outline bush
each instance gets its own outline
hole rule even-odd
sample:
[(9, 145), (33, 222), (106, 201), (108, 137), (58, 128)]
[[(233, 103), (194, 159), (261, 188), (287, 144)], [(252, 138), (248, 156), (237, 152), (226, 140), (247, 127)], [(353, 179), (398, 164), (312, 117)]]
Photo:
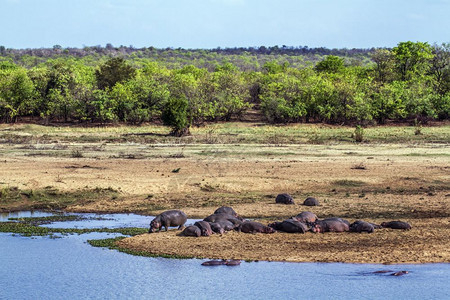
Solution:
[(180, 137), (189, 134), (190, 122), (188, 118), (188, 103), (187, 99), (183, 98), (169, 98), (169, 99), (163, 109), (162, 114), (162, 119), (164, 124), (172, 128), (171, 135)]

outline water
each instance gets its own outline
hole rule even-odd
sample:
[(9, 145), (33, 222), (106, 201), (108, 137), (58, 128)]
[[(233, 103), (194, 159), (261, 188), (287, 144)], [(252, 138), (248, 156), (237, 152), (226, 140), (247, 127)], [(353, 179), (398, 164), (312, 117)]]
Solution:
[[(154, 297), (161, 299), (244, 299), (423, 299), (450, 299), (450, 264), (396, 265), (387, 266), (370, 264), (315, 263), (243, 262), (240, 266), (232, 267), (225, 266), (209, 267), (200, 266), (203, 260), (193, 259), (189, 260), (137, 257), (111, 250), (93, 247), (85, 242), (89, 239), (97, 239), (117, 236), (113, 234), (94, 233), (79, 235), (71, 235), (56, 239), (45, 237), (29, 238), (0, 233), (0, 299), (140, 299)], [(135, 215), (101, 215), (109, 219), (115, 219), (122, 225), (112, 224), (113, 220), (101, 220), (78, 222), (79, 228), (102, 227), (98, 222), (104, 222), (112, 227), (142, 224), (137, 227), (147, 227), (151, 218)], [(400, 277), (370, 273), (382, 269), (401, 270), (409, 270), (409, 274)], [(21, 213), (20, 217), (32, 215), (29, 213)], [(0, 221), (5, 221), (5, 215), (0, 215)], [(36, 212), (33, 216), (45, 216)], [(61, 227), (53, 224), (47, 226)]]

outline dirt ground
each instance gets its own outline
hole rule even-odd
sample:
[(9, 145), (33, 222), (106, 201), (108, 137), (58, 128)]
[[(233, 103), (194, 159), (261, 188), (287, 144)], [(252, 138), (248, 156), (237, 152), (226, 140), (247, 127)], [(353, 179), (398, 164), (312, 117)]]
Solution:
[[(180, 209), (186, 212), (189, 218), (205, 218), (221, 205), (230, 205), (244, 218), (255, 219), (264, 223), (288, 218), (302, 211), (312, 211), (322, 218), (335, 216), (345, 218), (351, 222), (358, 219), (379, 223), (392, 220), (408, 221), (414, 228), (409, 231), (381, 229), (372, 234), (341, 233), (311, 234), (248, 234), (233, 232), (209, 237), (191, 238), (178, 236), (176, 230), (154, 234), (145, 234), (120, 241), (120, 246), (160, 254), (174, 254), (197, 257), (255, 260), (379, 263), (405, 263), (450, 262), (450, 177), (449, 148), (447, 144), (436, 144), (286, 145), (151, 145), (116, 144), (88, 144), (59, 147), (52, 145), (35, 145), (28, 147), (22, 145), (0, 144), (0, 188), (10, 187), (37, 190), (50, 186), (61, 191), (71, 192), (82, 189), (109, 188), (118, 192), (119, 196), (80, 200), (65, 209), (68, 211), (111, 212), (131, 212), (154, 215), (168, 209)], [(0, 202), (0, 210), (11, 210), (28, 207), (30, 199), (13, 202)], [(278, 193), (290, 193), (296, 201), (295, 205), (274, 204)], [(309, 195), (317, 197), (322, 205), (315, 207), (304, 207), (301, 202)], [(82, 149), (82, 155), (73, 155), (73, 148)]]

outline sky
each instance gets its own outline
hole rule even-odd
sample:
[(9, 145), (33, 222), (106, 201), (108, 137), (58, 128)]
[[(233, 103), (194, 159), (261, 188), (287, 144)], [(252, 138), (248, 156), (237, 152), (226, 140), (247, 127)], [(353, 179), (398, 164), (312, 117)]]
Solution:
[(245, 0), (0, 0), (0, 44), (8, 48), (38, 48), (59, 45), (63, 47), (79, 47), (111, 44), (115, 46), (153, 47), (160, 48), (212, 48), (273, 46), (277, 45), (337, 48), (354, 48), (393, 47), (403, 41), (419, 41), (439, 44), (450, 41), (450, 0)]

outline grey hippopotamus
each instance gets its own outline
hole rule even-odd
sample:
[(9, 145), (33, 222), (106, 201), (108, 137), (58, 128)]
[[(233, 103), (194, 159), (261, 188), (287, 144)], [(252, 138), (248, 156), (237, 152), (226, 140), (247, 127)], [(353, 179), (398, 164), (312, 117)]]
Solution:
[(211, 228), (214, 233), (221, 234), (225, 233), (225, 229), (218, 223), (210, 222), (212, 223), (209, 223)]
[(234, 210), (233, 208), (225, 206), (222, 206), (214, 211), (214, 214), (227, 214), (236, 217), (238, 217), (238, 215)]
[(299, 222), (306, 223), (313, 223), (317, 221), (318, 220), (317, 216), (314, 213), (306, 211), (300, 213), (291, 219), (295, 219), (299, 221)]
[(312, 197), (307, 197), (303, 203), (303, 205), (308, 206), (317, 206), (319, 205), (319, 201), (316, 198)]
[(381, 226), (384, 228), (398, 229), (409, 230), (412, 228), (411, 225), (406, 222), (400, 221), (392, 221), (390, 222), (385, 222), (381, 223)]
[(371, 223), (359, 220), (356, 221), (350, 225), (349, 230), (349, 231), (354, 232), (360, 233), (362, 232), (373, 233), (375, 228)]
[(250, 221), (246, 221), (248, 222), (244, 222), (241, 226), (238, 227), (238, 231), (240, 231), (246, 233), (274, 233), (275, 231), (273, 228), (266, 226), (258, 222)]
[(200, 265), (205, 266), (218, 266), (222, 265), (233, 266), (237, 266), (241, 264), (241, 261), (239, 260), (230, 259), (228, 260), (223, 259), (221, 260), (213, 260), (204, 262)]
[(187, 236), (200, 237), (201, 235), (201, 231), (199, 227), (192, 225), (187, 227), (183, 230), (182, 235)]
[(173, 227), (178, 226), (178, 229), (181, 229), (187, 221), (187, 217), (185, 213), (179, 210), (170, 210), (164, 212), (157, 216), (152, 220), (150, 224), (149, 233), (152, 233), (156, 231), (160, 231), (163, 226), (167, 232), (168, 228), (169, 227)]
[(198, 221), (194, 223), (194, 226), (197, 226), (201, 231), (201, 235), (204, 236), (209, 236), (213, 234), (213, 232), (211, 228), (210, 223), (209, 223), (205, 221)]
[(223, 233), (226, 231), (230, 231), (234, 229), (240, 225), (236, 225), (229, 221), (224, 219), (220, 219), (216, 221), (218, 222), (211, 222), (209, 223), (211, 227), (211, 228), (214, 232), (222, 234)]
[(319, 233), (320, 231), (321, 233), (328, 232), (344, 232), (349, 231), (349, 222), (340, 218), (330, 218), (328, 219), (320, 220), (316, 222), (311, 230), (313, 232)]
[(294, 219), (290, 219), (280, 222), (275, 222), (271, 224), (268, 226), (276, 230), (285, 232), (290, 233), (304, 233), (308, 230), (308, 226), (305, 224)]
[(276, 203), (285, 204), (295, 204), (293, 199), (290, 195), (286, 193), (278, 194), (275, 200)]
[(219, 213), (217, 214), (213, 214), (205, 218), (204, 221), (211, 222), (216, 222), (216, 223), (220, 221), (226, 220), (232, 223), (236, 226), (240, 225), (244, 222), (241, 219), (228, 214), (223, 213)]

